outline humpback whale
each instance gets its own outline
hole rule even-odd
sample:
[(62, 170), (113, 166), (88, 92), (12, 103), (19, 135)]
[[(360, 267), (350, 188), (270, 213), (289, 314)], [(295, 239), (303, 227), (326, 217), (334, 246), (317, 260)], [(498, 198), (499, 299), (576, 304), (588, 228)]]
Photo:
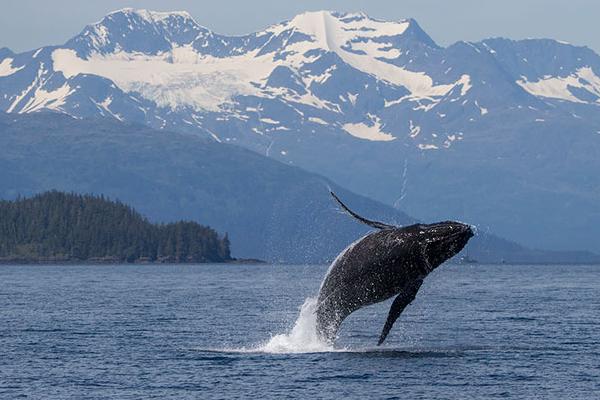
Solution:
[(426, 276), (445, 261), (461, 251), (473, 234), (470, 226), (459, 222), (447, 221), (430, 224), (419, 223), (404, 227), (400, 227), (366, 219), (349, 209), (332, 191), (331, 194), (344, 211), (361, 222), (377, 229), (352, 244), (340, 253), (334, 261), (321, 285), (316, 306), (317, 333), (321, 339), (332, 344), (344, 319), (353, 312), (363, 307), (383, 301), (395, 296), (377, 344), (383, 343), (394, 323), (403, 311), (414, 299)]

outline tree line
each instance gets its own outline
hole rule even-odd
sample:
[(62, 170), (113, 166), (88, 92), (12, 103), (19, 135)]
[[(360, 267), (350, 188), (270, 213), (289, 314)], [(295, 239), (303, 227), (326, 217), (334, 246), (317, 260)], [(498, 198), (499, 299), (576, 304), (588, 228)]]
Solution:
[(193, 263), (231, 261), (229, 240), (227, 234), (222, 237), (212, 229), (194, 222), (184, 221), (162, 224), (153, 224), (131, 207), (118, 201), (112, 201), (103, 196), (87, 195), (51, 191), (28, 198), (18, 198), (14, 201), (0, 200), (0, 261), (46, 261), (150, 262), (188, 262)]

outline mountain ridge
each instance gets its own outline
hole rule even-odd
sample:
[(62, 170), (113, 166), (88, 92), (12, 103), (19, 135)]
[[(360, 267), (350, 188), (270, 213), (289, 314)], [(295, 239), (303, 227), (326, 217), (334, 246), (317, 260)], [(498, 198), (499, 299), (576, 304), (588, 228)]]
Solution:
[[(412, 19), (394, 22), (376, 20), (359, 13), (311, 12), (248, 35), (227, 37), (200, 26), (185, 15), (167, 13), (151, 24), (138, 14), (120, 11), (103, 18), (95, 33), (87, 28), (65, 44), (0, 57), (0, 110), (16, 113), (59, 111), (78, 118), (105, 117), (171, 131), (188, 132), (217, 141), (239, 145), (282, 162), (319, 173), (352, 190), (391, 205), (398, 204), (419, 219), (435, 219), (443, 216), (471, 220), (535, 248), (596, 250), (600, 245), (600, 209), (594, 203), (600, 182), (589, 172), (600, 168), (596, 155), (600, 130), (600, 57), (590, 49), (542, 39), (521, 40), (489, 39), (478, 42), (458, 42), (445, 48), (437, 45)], [(426, 179), (429, 185), (415, 184)]]

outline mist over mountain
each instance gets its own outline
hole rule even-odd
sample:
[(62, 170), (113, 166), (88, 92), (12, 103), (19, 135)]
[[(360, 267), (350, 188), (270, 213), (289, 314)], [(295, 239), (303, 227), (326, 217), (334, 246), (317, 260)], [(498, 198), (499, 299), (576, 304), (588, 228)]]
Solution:
[[(197, 24), (188, 13), (122, 9), (91, 25), (61, 46), (51, 46), (19, 54), (0, 48), (0, 109), (9, 113), (60, 112), (79, 118), (106, 118), (165, 130), (155, 154), (144, 149), (144, 157), (159, 159), (165, 147), (182, 145), (181, 132), (193, 135), (207, 147), (229, 142), (290, 165), (321, 174), (350, 190), (397, 207), (423, 220), (460, 219), (535, 248), (597, 250), (600, 246), (600, 92), (600, 57), (590, 49), (544, 39), (515, 41), (499, 38), (440, 47), (411, 19), (394, 22), (375, 20), (361, 13), (309, 12), (247, 36), (231, 37), (219, 34)], [(151, 215), (170, 202), (140, 208), (141, 197), (133, 205)], [(160, 177), (159, 165), (143, 164)], [(197, 158), (215, 156), (198, 148)], [(161, 182), (172, 190), (172, 182)]]

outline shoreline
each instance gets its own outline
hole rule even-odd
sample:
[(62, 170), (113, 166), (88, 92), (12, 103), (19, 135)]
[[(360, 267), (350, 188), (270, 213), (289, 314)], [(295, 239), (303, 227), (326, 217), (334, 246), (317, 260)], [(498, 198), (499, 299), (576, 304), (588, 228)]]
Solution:
[(91, 266), (96, 265), (100, 266), (109, 265), (192, 265), (215, 264), (235, 264), (254, 265), (269, 264), (268, 262), (256, 259), (233, 259), (225, 261), (191, 261), (179, 262), (171, 260), (159, 261), (139, 261), (129, 262), (121, 260), (100, 260), (96, 259), (92, 260), (51, 260), (46, 259), (42, 260), (0, 260), (0, 266), (5, 265), (12, 265), (16, 266), (37, 265), (57, 266), (64, 265), (89, 265)]
[[(0, 260), (0, 267), (5, 266), (142, 266), (147, 265), (151, 266), (162, 265), (255, 265), (259, 266), (262, 265), (278, 267), (279, 266), (287, 266), (291, 267), (300, 266), (327, 266), (331, 264), (330, 262), (313, 263), (271, 263), (266, 261), (253, 259), (233, 259), (235, 260), (223, 261), (193, 262), (176, 262), (172, 261), (156, 262), (124, 262), (112, 260), (111, 261), (85, 260), (60, 261), (42, 260), (36, 261), (10, 260)], [(572, 261), (574, 262), (517, 262), (503, 263), (499, 262), (463, 263), (450, 262), (444, 265), (453, 266), (469, 266), (473, 267), (484, 266), (585, 266), (600, 266), (600, 263), (585, 263)]]

